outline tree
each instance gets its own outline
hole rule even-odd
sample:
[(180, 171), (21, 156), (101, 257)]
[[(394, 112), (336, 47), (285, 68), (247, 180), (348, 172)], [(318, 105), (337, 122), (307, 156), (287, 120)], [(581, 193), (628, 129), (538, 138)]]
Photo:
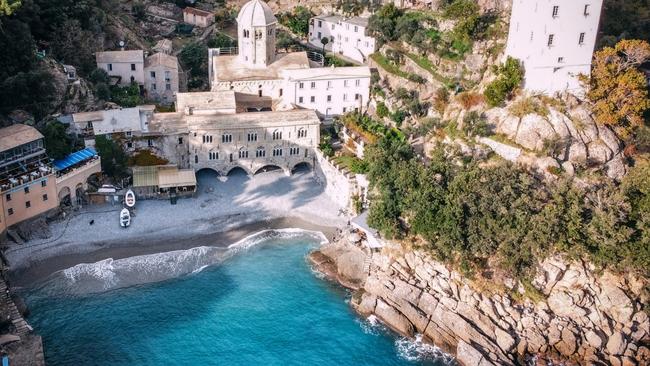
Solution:
[(185, 66), (189, 69), (190, 73), (193, 77), (198, 77), (203, 75), (207, 73), (206, 66), (207, 68), (207, 47), (197, 42), (193, 42), (186, 45), (182, 50), (179, 55), (181, 60)]
[(92, 32), (83, 29), (79, 21), (71, 18), (59, 26), (55, 32), (55, 36), (51, 43), (53, 54), (60, 60), (66, 63), (80, 67), (82, 72), (89, 73), (96, 67), (95, 53), (98, 49), (98, 45)]
[(71, 140), (70, 139), (66, 132), (66, 126), (55, 120), (47, 122), (42, 132), (44, 136), (46, 150), (49, 157), (53, 159), (60, 159), (66, 156), (72, 152)]
[(648, 85), (644, 74), (639, 70), (639, 66), (650, 59), (650, 43), (640, 40), (624, 40), (617, 43), (615, 47), (607, 47), (595, 53), (592, 69), (591, 78), (588, 82), (589, 89), (587, 96), (593, 104), (593, 111), (596, 122), (602, 125), (607, 125), (612, 127), (619, 137), (627, 140), (635, 128), (643, 125), (644, 121), (643, 115), (650, 107), (650, 100), (648, 96)]
[(118, 179), (125, 177), (127, 174), (127, 167), (128, 157), (120, 145), (113, 140), (109, 139), (105, 135), (101, 135), (95, 137), (95, 146), (101, 158), (102, 171), (109, 176)]
[(324, 37), (319, 41), (321, 41), (322, 47), (322, 52), (324, 56), (325, 54), (325, 48), (328, 43), (329, 43), (329, 39), (328, 37)]
[(508, 57), (504, 65), (497, 68), (497, 78), (489, 84), (484, 92), (484, 95), (489, 105), (493, 107), (499, 106), (507, 99), (511, 98), (513, 94), (519, 87), (523, 79), (523, 68), (519, 60), (511, 57)]
[(132, 12), (135, 18), (142, 20), (145, 17), (146, 13), (145, 5), (140, 1), (134, 1), (133, 5), (132, 6)]
[(53, 110), (56, 99), (56, 90), (53, 77), (47, 70), (36, 70), (25, 73), (21, 72), (4, 80), (0, 85), (0, 112), (8, 113), (15, 109), (23, 109), (33, 114), (36, 120), (40, 120)]
[(105, 84), (109, 83), (110, 78), (107, 72), (103, 69), (99, 68), (95, 68), (90, 74), (89, 76), (89, 80), (94, 84), (104, 83)]
[(280, 16), (280, 20), (282, 24), (289, 28), (294, 34), (301, 36), (306, 37), (309, 31), (309, 22), (313, 15), (313, 13), (308, 9), (302, 6), (298, 6), (293, 9), (292, 13), (285, 13)]
[(403, 11), (397, 8), (392, 2), (383, 6), (374, 14), (370, 17), (368, 25), (368, 33), (377, 39), (379, 46), (388, 42), (396, 40), (399, 35), (396, 31), (396, 21), (403, 15)]
[(295, 41), (285, 32), (279, 31), (278, 33), (277, 31), (276, 43), (276, 47), (280, 49), (282, 49), (286, 52), (289, 48), (290, 47), (295, 44)]
[(21, 4), (20, 0), (0, 0), (0, 16), (2, 15), (7, 16), (11, 15)]
[(236, 44), (235, 40), (223, 33), (217, 31), (216, 35), (209, 39), (207, 45), (210, 48), (227, 48), (236, 46)]
[(3, 52), (0, 52), (0, 82), (11, 76), (15, 75), (20, 72), (27, 72), (31, 70), (36, 63), (35, 50), (36, 49), (35, 42), (31, 34), (28, 24), (12, 18), (4, 19), (0, 27), (0, 48)]

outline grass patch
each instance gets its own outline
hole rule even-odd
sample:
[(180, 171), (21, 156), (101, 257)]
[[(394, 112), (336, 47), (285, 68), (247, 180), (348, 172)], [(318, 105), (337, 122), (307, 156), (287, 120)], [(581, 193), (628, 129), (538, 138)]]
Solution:
[(366, 162), (352, 155), (339, 155), (341, 156), (334, 157), (333, 160), (335, 163), (341, 166), (354, 173), (361, 174), (366, 174), (368, 167)]
[(547, 106), (543, 103), (537, 99), (531, 97), (527, 97), (519, 100), (513, 103), (509, 108), (509, 112), (513, 115), (521, 118), (529, 114), (536, 114), (545, 117), (549, 116), (549, 110)]
[(390, 62), (385, 56), (378, 52), (370, 55), (370, 58), (374, 60), (378, 65), (388, 72), (397, 76), (404, 78), (408, 78), (409, 74), (403, 71), (397, 66)]
[(436, 68), (432, 61), (425, 57), (410, 53), (405, 53), (405, 55), (419, 66), (427, 71), (438, 81), (442, 83), (447, 84), (452, 82), (451, 80), (443, 76), (438, 73)]

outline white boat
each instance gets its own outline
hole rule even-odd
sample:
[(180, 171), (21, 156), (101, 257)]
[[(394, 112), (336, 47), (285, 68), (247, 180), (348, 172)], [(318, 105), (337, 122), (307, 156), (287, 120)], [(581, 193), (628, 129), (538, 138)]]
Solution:
[(120, 226), (124, 228), (128, 227), (130, 224), (131, 219), (129, 210), (127, 208), (123, 208), (120, 213)]
[(135, 206), (136, 200), (134, 192), (130, 189), (126, 192), (125, 197), (125, 199), (124, 200), (127, 207), (132, 208)]

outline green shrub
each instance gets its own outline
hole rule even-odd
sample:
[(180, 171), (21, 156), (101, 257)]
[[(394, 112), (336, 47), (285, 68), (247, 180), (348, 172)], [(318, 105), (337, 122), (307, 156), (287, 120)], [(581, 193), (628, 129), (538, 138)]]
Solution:
[(492, 107), (502, 105), (505, 100), (511, 98), (513, 94), (519, 87), (523, 79), (523, 68), (519, 60), (511, 57), (508, 57), (504, 65), (497, 68), (497, 78), (487, 86), (484, 95), (488, 103)]
[(377, 107), (376, 110), (377, 116), (382, 118), (387, 117), (390, 113), (389, 109), (388, 108), (385, 104), (385, 103), (380, 101), (380, 102), (377, 103)]

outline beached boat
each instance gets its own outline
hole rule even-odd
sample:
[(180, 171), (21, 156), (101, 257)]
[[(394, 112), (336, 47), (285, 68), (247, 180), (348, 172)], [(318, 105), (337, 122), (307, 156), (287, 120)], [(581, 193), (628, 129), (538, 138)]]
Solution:
[(130, 225), (130, 221), (131, 219), (129, 210), (127, 208), (123, 208), (120, 213), (120, 226), (124, 228), (128, 227)]
[(134, 192), (130, 189), (126, 192), (124, 201), (126, 206), (130, 208), (132, 208), (135, 206), (136, 200)]

